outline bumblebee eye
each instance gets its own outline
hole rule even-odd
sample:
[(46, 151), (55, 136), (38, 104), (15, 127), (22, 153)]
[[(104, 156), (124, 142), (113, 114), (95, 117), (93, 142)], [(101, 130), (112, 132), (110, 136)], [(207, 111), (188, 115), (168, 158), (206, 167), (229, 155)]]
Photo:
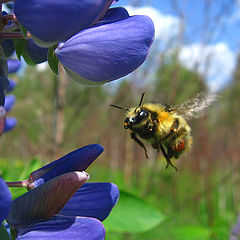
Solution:
[(140, 120), (143, 120), (147, 118), (149, 114), (149, 112), (145, 110), (141, 110), (138, 114), (137, 118)]

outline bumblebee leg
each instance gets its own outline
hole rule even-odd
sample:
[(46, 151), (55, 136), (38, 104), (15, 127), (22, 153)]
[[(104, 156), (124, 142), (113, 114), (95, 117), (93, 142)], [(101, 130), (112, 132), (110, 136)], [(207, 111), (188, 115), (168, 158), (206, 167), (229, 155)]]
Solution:
[(178, 118), (175, 118), (175, 119), (172, 125), (169, 133), (165, 136), (164, 141), (170, 137), (177, 131), (179, 126), (179, 122)]
[(135, 133), (131, 132), (130, 135), (133, 140), (144, 149), (146, 158), (148, 159), (148, 156), (147, 151), (144, 145), (137, 137)]
[(167, 154), (162, 144), (159, 145), (159, 146), (167, 162), (166, 168), (168, 168), (170, 164), (170, 166), (172, 166), (177, 172), (178, 169), (173, 165), (171, 161), (171, 157), (169, 153)]

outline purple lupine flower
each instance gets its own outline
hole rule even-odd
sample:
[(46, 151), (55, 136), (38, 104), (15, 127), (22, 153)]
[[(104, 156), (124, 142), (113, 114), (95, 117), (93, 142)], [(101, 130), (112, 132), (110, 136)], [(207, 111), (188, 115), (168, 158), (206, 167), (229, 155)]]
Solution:
[(82, 216), (96, 218), (101, 221), (104, 221), (109, 214), (112, 208), (118, 200), (119, 196), (119, 191), (116, 185), (112, 183), (107, 183), (99, 182), (97, 183), (85, 183), (74, 195), (65, 206), (61, 209), (60, 214), (67, 216)]
[(7, 89), (5, 90), (8, 92), (12, 91), (12, 89), (13, 91), (16, 86), (16, 82), (14, 80), (10, 79), (9, 80), (9, 85)]
[(18, 71), (20, 69), (21, 63), (19, 60), (15, 59), (10, 59), (7, 61), (8, 71), (9, 74), (14, 73)]
[(17, 240), (30, 240), (28, 239), (37, 240), (47, 240), (51, 239), (66, 240), (64, 239), (73, 240), (105, 240), (105, 231), (104, 227), (100, 221), (96, 219), (92, 218), (78, 217), (71, 217), (55, 216), (46, 221), (40, 221), (31, 227), (31, 231), (27, 232), (23, 235), (17, 237)]
[(5, 121), (4, 128), (3, 133), (4, 131), (4, 133), (9, 131), (13, 129), (17, 124), (18, 123), (16, 118), (14, 117), (7, 116)]
[(111, 183), (87, 183), (80, 187), (87, 179), (88, 175), (83, 172), (102, 152), (103, 148), (97, 144), (92, 144), (76, 150), (57, 160), (33, 172), (26, 184), (31, 190), (13, 201), (13, 205), (7, 220), (17, 233), (17, 240), (32, 239), (40, 240), (51, 239), (76, 239), (103, 240), (105, 235), (105, 231), (101, 222), (106, 218), (117, 201), (119, 196), (119, 191), (116, 185)]
[(112, 22), (117, 22), (115, 21), (122, 20), (128, 18), (129, 18), (129, 16), (128, 12), (125, 8), (121, 7), (116, 7), (118, 8), (110, 8), (106, 13), (103, 19), (101, 19), (96, 25), (95, 23), (95, 27), (101, 25), (106, 24), (104, 23), (108, 24)]
[(9, 112), (12, 108), (14, 106), (16, 99), (16, 97), (14, 95), (10, 94), (6, 96), (5, 99), (4, 107), (7, 112)]
[(103, 19), (93, 27), (81, 31), (69, 39), (64, 43), (60, 44), (55, 51), (56, 55), (70, 76), (85, 85), (96, 85), (111, 81), (122, 77), (130, 73), (136, 69), (145, 61), (154, 37), (154, 26), (152, 21), (149, 17), (140, 15), (136, 16), (130, 16), (121, 8), (113, 8), (108, 11)]
[(72, 0), (47, 0), (49, 1), (41, 0), (28, 0), (27, 2), (24, 0), (16, 0), (15, 2), (14, 11), (17, 18), (24, 27), (31, 32), (34, 37), (39, 39), (38, 44), (44, 46), (48, 46), (56, 44), (58, 42), (63, 41), (67, 39), (81, 30), (89, 27), (93, 24), (106, 12), (108, 8), (111, 4), (113, 0), (97, 0), (93, 1), (85, 0), (78, 1)]
[(75, 150), (59, 159), (50, 163), (39, 169), (31, 173), (30, 178), (30, 184), (31, 184), (30, 188), (34, 188), (41, 185), (42, 184), (55, 177), (68, 172), (77, 171), (85, 171), (90, 165), (103, 151), (104, 150), (102, 146), (97, 144), (91, 144)]
[(39, 220), (51, 218), (54, 215), (60, 210), (74, 193), (80, 187), (88, 180), (89, 176), (84, 172), (69, 172), (56, 177), (50, 180), (38, 187), (33, 189), (22, 195), (13, 201), (7, 220), (14, 230), (21, 231), (25, 224), (31, 224), (31, 223)]
[(2, 222), (7, 216), (10, 209), (11, 203), (11, 195), (9, 190), (4, 180), (0, 177), (0, 225)]
[[(15, 117), (11, 117), (7, 116), (5, 120), (4, 127), (3, 133), (4, 131), (4, 133), (9, 131), (13, 129), (17, 124), (17, 119)], [(4, 109), (5, 109), (7, 113), (10, 112), (14, 105), (16, 100), (16, 97), (14, 95), (10, 94), (6, 96), (4, 105)], [(13, 80), (9, 80), (9, 85), (7, 89), (7, 91), (11, 91), (15, 88), (16, 84)]]

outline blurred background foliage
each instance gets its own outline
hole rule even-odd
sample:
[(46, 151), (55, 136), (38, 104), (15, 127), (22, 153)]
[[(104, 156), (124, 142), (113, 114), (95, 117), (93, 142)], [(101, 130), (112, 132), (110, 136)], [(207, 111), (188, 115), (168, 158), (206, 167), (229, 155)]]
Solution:
[[(143, 150), (130, 139), (128, 132), (123, 129), (124, 112), (110, 107), (110, 103), (129, 107), (137, 104), (142, 92), (146, 92), (146, 101), (159, 101), (171, 104), (178, 104), (200, 92), (206, 89), (205, 82), (196, 72), (192, 72), (181, 66), (175, 59), (167, 63), (161, 62), (153, 82), (141, 87), (136, 86), (134, 79), (121, 81), (113, 90), (109, 86), (93, 88), (85, 88), (64, 77), (64, 96), (59, 103), (59, 80), (48, 70), (41, 72), (32, 67), (27, 67), (26, 72), (22, 77), (18, 77), (18, 85), (14, 92), (18, 100), (12, 114), (18, 118), (19, 124), (14, 131), (4, 136), (1, 140), (1, 169), (3, 177), (7, 180), (12, 181), (26, 178), (31, 171), (39, 166), (41, 162), (45, 163), (53, 160), (83, 145), (94, 143), (99, 143), (105, 148), (104, 152), (88, 171), (91, 176), (91, 181), (110, 181), (116, 183), (120, 188), (143, 198), (166, 216), (165, 221), (154, 229), (140, 234), (120, 233), (107, 233), (107, 239), (185, 239), (226, 239), (239, 209), (240, 196), (239, 155), (239, 134), (237, 130), (239, 124), (238, 97), (240, 93), (238, 67), (236, 71), (231, 86), (218, 93), (220, 97), (214, 105), (210, 107), (205, 117), (190, 121), (194, 142), (193, 150), (185, 156), (177, 160), (178, 173), (173, 169), (165, 170), (165, 159), (149, 147), (150, 159), (145, 158)], [(64, 126), (61, 133), (57, 129), (59, 124)], [(33, 157), (39, 159), (37, 164), (31, 161)], [(184, 83), (187, 78), (188, 84)]]
[[(145, 101), (157, 101), (171, 105), (178, 104), (200, 92), (207, 91), (208, 87), (205, 79), (195, 70), (189, 70), (180, 63), (177, 56), (178, 52), (169, 54), (167, 50), (159, 52), (154, 51), (149, 55), (149, 59), (144, 66), (126, 78), (106, 85), (102, 87), (90, 88), (83, 87), (66, 77), (62, 71), (59, 80), (48, 68), (40, 71), (33, 67), (26, 67), (24, 75), (14, 76), (18, 84), (14, 92), (17, 98), (16, 105), (11, 114), (18, 118), (19, 123), (15, 130), (5, 135), (1, 140), (0, 150), (1, 154), (0, 167), (2, 176), (7, 180), (12, 181), (26, 178), (31, 171), (37, 168), (42, 164), (54, 160), (71, 151), (82, 146), (93, 143), (100, 143), (106, 149), (99, 158), (88, 170), (91, 176), (91, 181), (107, 181), (116, 183), (122, 191), (122, 195), (126, 202), (133, 194), (143, 199), (162, 214), (161, 224), (156, 225), (153, 230), (138, 232), (136, 223), (129, 231), (124, 232), (111, 225), (111, 220), (114, 224), (114, 215), (109, 217), (106, 223), (107, 232), (106, 239), (113, 240), (212, 240), (223, 240), (228, 239), (230, 231), (240, 209), (240, 140), (240, 114), (239, 107), (240, 85), (240, 56), (238, 59), (232, 79), (228, 85), (218, 91), (219, 98), (214, 105), (210, 106), (204, 118), (190, 120), (194, 142), (192, 151), (179, 159), (175, 163), (179, 170), (169, 169), (165, 170), (166, 163), (162, 155), (157, 153), (148, 146), (150, 159), (145, 158), (143, 150), (130, 139), (129, 133), (123, 129), (124, 112), (110, 107), (110, 104), (129, 107), (137, 105), (142, 93), (146, 92)], [(122, 214), (123, 220), (130, 224), (139, 215), (130, 216), (130, 219)], [(153, 60), (156, 68), (150, 79), (148, 78)], [(142, 215), (149, 214), (148, 209), (143, 209)], [(139, 206), (143, 206), (142, 201)]]

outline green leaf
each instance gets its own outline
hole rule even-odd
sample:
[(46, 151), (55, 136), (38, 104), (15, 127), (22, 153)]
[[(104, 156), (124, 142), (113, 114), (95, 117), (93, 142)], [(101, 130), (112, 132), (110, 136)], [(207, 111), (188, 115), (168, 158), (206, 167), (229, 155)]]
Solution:
[(134, 233), (146, 231), (152, 229), (163, 221), (165, 217), (159, 211), (149, 204), (142, 199), (132, 194), (125, 191), (120, 191), (120, 197), (119, 201), (113, 210), (108, 218), (104, 221), (104, 225), (107, 231), (122, 232)]
[(19, 27), (25, 39), (27, 39), (27, 29), (20, 23), (19, 22)]
[(24, 39), (17, 39), (13, 40), (13, 41), (16, 52), (16, 54), (19, 60), (21, 60), (21, 57), (25, 48), (26, 48), (26, 40)]
[(25, 47), (22, 52), (22, 56), (27, 64), (31, 66), (37, 65), (33, 62), (33, 61), (31, 57), (29, 55)]
[(52, 47), (50, 47), (48, 51), (48, 63), (52, 71), (56, 74), (58, 74), (58, 63), (59, 61), (55, 54), (55, 50), (56, 46)]
[(13, 200), (19, 197), (28, 191), (24, 188), (16, 187), (14, 187), (16, 188), (12, 187), (11, 186), (10, 191), (12, 195), (12, 198)]
[(35, 63), (34, 62), (28, 52), (26, 48), (25, 47), (22, 53), (22, 56), (27, 64), (31, 66), (35, 66), (37, 64)]
[(29, 171), (31, 173), (41, 167), (43, 167), (40, 165), (42, 165), (41, 161), (37, 158), (33, 158), (30, 162), (27, 168), (28, 171), (27, 171), (29, 175)]
[[(0, 169), (2, 173), (2, 177), (7, 181), (17, 181), (27, 179), (30, 175), (32, 171), (36, 170), (41, 167), (41, 161), (35, 158), (28, 162), (19, 161), (21, 160), (12, 161), (11, 164), (8, 164), (8, 160), (0, 159)], [(16, 187), (11, 187), (10, 189), (12, 196), (13, 199), (15, 199), (28, 191), (24, 188)]]
[(0, 239), (3, 240), (10, 240), (10, 237), (8, 233), (2, 223), (0, 226)]
[(209, 229), (199, 226), (191, 225), (187, 225), (189, 226), (183, 226), (175, 228), (175, 230), (173, 230), (173, 232), (176, 237), (175, 239), (180, 240), (193, 240), (191, 239), (198, 240), (202, 240), (209, 239), (210, 233), (211, 233)]

